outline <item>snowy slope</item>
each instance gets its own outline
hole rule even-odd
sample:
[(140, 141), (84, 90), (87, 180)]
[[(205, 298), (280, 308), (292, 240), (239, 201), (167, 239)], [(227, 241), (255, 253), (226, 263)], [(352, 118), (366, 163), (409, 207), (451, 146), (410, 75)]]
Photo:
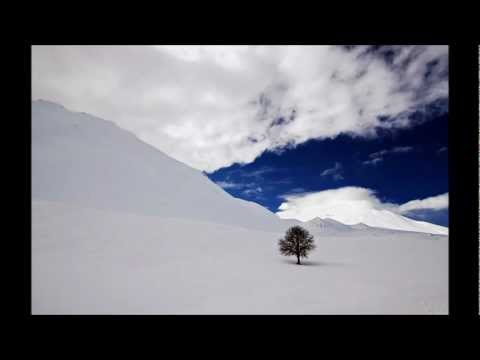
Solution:
[(163, 217), (196, 219), (265, 230), (278, 229), (281, 223), (277, 216), (255, 203), (234, 198), (210, 180), (201, 172), (175, 160), (143, 142), (130, 133), (109, 122), (84, 113), (77, 113), (69, 111), (62, 106), (49, 102), (40, 100), (32, 102), (32, 199), (65, 202), (100, 209), (107, 209), (147, 215), (155, 215)]
[(185, 219), (172, 219), (121, 212), (90, 209), (60, 203), (32, 201), (32, 314), (448, 314), (448, 237), (389, 230), (380, 237), (361, 231), (351, 236), (320, 233), (313, 232), (317, 248), (301, 267), (295, 264), (296, 259), (279, 256), (277, 241), (283, 232), (269, 232)]

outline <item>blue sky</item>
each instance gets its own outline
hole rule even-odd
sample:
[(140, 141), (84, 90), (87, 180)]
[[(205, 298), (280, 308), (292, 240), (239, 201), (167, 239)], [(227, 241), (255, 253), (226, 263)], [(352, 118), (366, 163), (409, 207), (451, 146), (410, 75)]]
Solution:
[[(423, 199), (448, 193), (448, 122), (447, 101), (443, 100), (431, 105), (423, 112), (418, 112), (411, 115), (419, 124), (409, 128), (390, 131), (380, 131), (375, 138), (363, 138), (341, 135), (332, 139), (308, 141), (293, 148), (277, 152), (266, 151), (252, 163), (242, 165), (236, 164), (207, 174), (209, 178), (220, 185), (233, 196), (256, 202), (275, 212), (283, 201), (282, 195), (290, 193), (306, 193), (352, 186), (364, 187), (374, 190), (378, 198), (383, 202), (402, 204), (415, 199)], [(408, 217), (441, 225), (448, 226), (448, 208), (437, 210), (417, 210), (404, 214)]]

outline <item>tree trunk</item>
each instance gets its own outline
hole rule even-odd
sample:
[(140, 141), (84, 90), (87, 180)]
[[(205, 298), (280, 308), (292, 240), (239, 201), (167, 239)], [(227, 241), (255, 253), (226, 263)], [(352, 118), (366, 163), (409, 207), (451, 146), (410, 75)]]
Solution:
[(297, 260), (297, 264), (300, 265), (300, 246), (299, 239), (297, 238), (295, 238), (296, 242), (296, 252)]

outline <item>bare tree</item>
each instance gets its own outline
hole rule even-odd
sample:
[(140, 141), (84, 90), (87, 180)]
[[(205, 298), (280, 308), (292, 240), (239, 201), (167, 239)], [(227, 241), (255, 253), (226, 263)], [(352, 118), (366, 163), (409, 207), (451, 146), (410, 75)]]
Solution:
[(301, 265), (300, 258), (302, 257), (307, 258), (309, 252), (315, 248), (314, 240), (312, 235), (305, 229), (300, 226), (293, 226), (287, 230), (285, 237), (279, 240), (279, 246), (281, 255), (290, 256), (295, 255), (297, 258), (297, 264)]

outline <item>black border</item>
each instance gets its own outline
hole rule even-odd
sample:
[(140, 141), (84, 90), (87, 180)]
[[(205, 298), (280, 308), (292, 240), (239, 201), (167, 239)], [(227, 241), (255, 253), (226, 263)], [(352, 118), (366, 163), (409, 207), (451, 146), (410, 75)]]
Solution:
[[(478, 210), (479, 201), (477, 193), (478, 183), (478, 149), (479, 117), (478, 104), (479, 50), (477, 41), (456, 42), (432, 40), (422, 42), (436, 44), (449, 44), (450, 61), (449, 68), (450, 93), (449, 98), (449, 194), (450, 201), (449, 212), (450, 233), (449, 238), (449, 315), (269, 315), (213, 315), (153, 315), (168, 323), (179, 322), (184, 327), (186, 318), (215, 318), (220, 324), (226, 320), (245, 321), (261, 318), (289, 323), (294, 318), (308, 321), (320, 318), (329, 322), (350, 319), (374, 318), (378, 321), (392, 320), (396, 323), (411, 318), (426, 320), (434, 324), (441, 320), (473, 319), (478, 319), (479, 310), (478, 283), (479, 248), (478, 241)], [(102, 318), (149, 318), (153, 316), (127, 315), (31, 315), (31, 46), (54, 43), (28, 40), (23, 43), (22, 65), (25, 77), (22, 127), (24, 143), (22, 147), (22, 158), (25, 184), (24, 191), (25, 229), (22, 260), (23, 272), (23, 297), (21, 301), (23, 318), (38, 321), (42, 319), (61, 319), (85, 317)], [(316, 44), (311, 42), (290, 42), (290, 44)], [(195, 44), (195, 42), (178, 41), (178, 43)], [(334, 43), (346, 43), (345, 38)], [(416, 43), (409, 40), (403, 43)], [(362, 43), (358, 40), (352, 43)]]
[(479, 311), (478, 276), (479, 256), (479, 220), (478, 216), (479, 202), (478, 192), (479, 188), (478, 135), (480, 130), (478, 105), (479, 51), (478, 45), (472, 44), (466, 45), (454, 43), (450, 47), (450, 64), (449, 79), (450, 83), (449, 114), (449, 217), (450, 239), (449, 245), (450, 281), (449, 291), (450, 297), (449, 311), (452, 318), (478, 317)]

